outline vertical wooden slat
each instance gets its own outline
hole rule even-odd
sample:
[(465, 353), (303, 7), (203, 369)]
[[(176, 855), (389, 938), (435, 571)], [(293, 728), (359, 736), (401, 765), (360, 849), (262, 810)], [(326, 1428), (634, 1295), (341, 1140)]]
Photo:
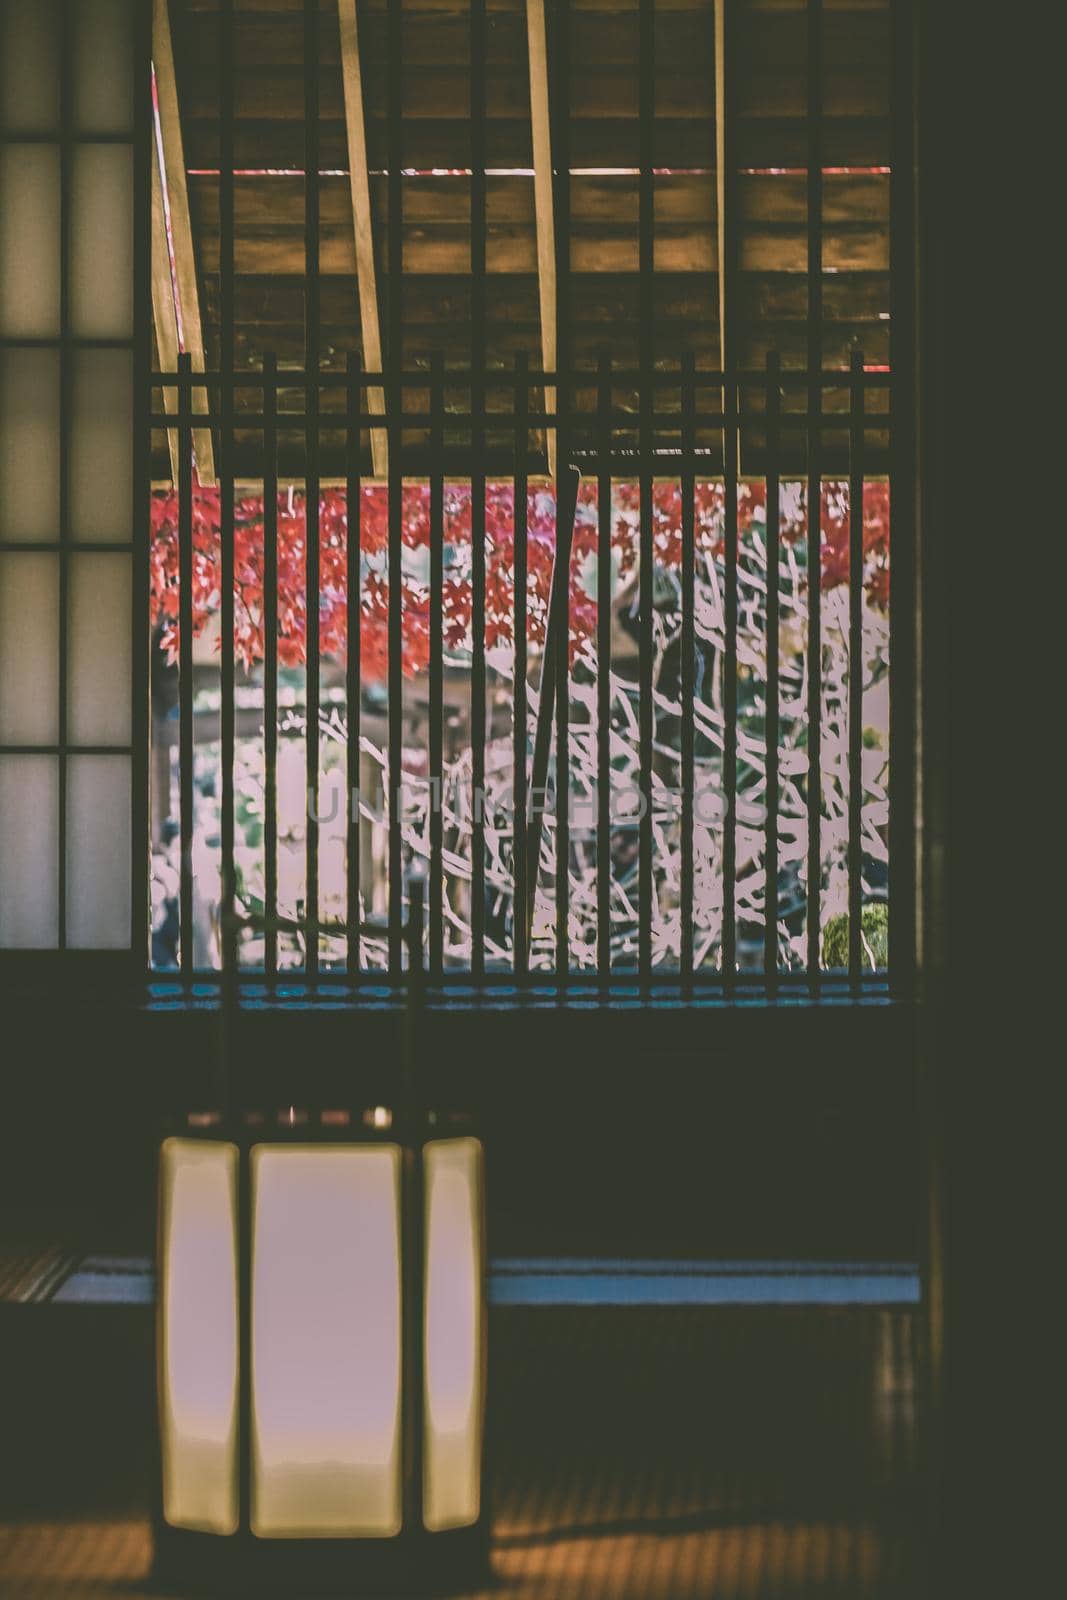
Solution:
[[(528, 937), (534, 908), (551, 746), (554, 708), (558, 720), (559, 708), (558, 678), (562, 653), (560, 640), (566, 636), (569, 608), (569, 572), (580, 474), (573, 465), (557, 479), (556, 544), (546, 625), (531, 771), (530, 797), (532, 810), (527, 843), (529, 882), (527, 902), (527, 923)], [(557, 952), (559, 947), (559, 904), (557, 895)], [(557, 807), (559, 803), (559, 782), (557, 778)]]
[(640, 308), (639, 359), (640, 373), (639, 422), (641, 465), (639, 493), (640, 513), (639, 556), (639, 776), (641, 800), (638, 871), (638, 969), (643, 986), (651, 979), (654, 900), (653, 844), (653, 749), (655, 718), (653, 695), (655, 550), (652, 452), (655, 444), (653, 421), (655, 396), (653, 385), (654, 285), (654, 203), (653, 146), (655, 107), (654, 11), (652, 0), (640, 0), (639, 17), (640, 54), (639, 65), (639, 304)]
[(807, 741), (808, 745), (807, 964), (809, 983), (818, 986), (821, 944), (821, 814), (822, 810), (821, 709), (822, 656), (820, 591), (821, 582), (822, 241), (822, 0), (808, 0), (807, 25), (807, 203), (808, 365), (807, 494), (808, 662)]
[(849, 436), (850, 447), (849, 524), (848, 765), (848, 844), (849, 920), (848, 963), (851, 984), (857, 985), (861, 976), (862, 854), (863, 641), (864, 580), (863, 537), (864, 359), (861, 351), (852, 351), (851, 364)]
[(263, 600), (264, 678), (264, 852), (265, 968), (269, 981), (277, 974), (278, 856), (277, 756), (278, 752), (278, 494), (277, 455), (277, 362), (274, 352), (266, 352), (263, 359), (263, 422), (264, 592)]
[(389, 324), (387, 401), (389, 446), (388, 502), (388, 578), (389, 582), (388, 641), (388, 943), (390, 980), (395, 983), (400, 979), (403, 957), (403, 860), (401, 827), (403, 718), (402, 641), (402, 487), (401, 466), (403, 389), (401, 379), (403, 364), (403, 190), (402, 185), (403, 129), (403, 13), (400, 5), (389, 6), (387, 18), (387, 58), (388, 82), (387, 145), (389, 211), (388, 254), (389, 278)]
[(565, 557), (559, 579), (559, 625), (553, 643), (556, 656), (556, 793), (556, 980), (562, 990), (569, 980), (570, 959), (569, 936), (570, 906), (570, 626), (569, 610), (570, 592), (570, 568), (573, 523), (572, 519), (567, 535), (557, 526), (557, 551), (561, 543), (565, 545)]
[(178, 485), (179, 621), (179, 718), (180, 962), (183, 978), (190, 978), (193, 971), (193, 723), (193, 631), (192, 586), (193, 579), (192, 498), (191, 360), (187, 351), (178, 357), (178, 398), (179, 480)]
[[(235, 855), (235, 715), (234, 464), (234, 241), (234, 0), (222, 0), (219, 16), (220, 154), (219, 204), (220, 397), (219, 478), (220, 514), (220, 627), (221, 855), (222, 924), (225, 931), (233, 923), (236, 882)], [(238, 940), (223, 938), (223, 966), (228, 947), (237, 955)]]
[(470, 201), (471, 313), (471, 525), (472, 559), (471, 765), (472, 775), (471, 818), (471, 970), (476, 982), (483, 976), (485, 953), (485, 760), (487, 679), (485, 649), (486, 536), (484, 451), (485, 437), (486, 299), (486, 192), (485, 159), (486, 42), (485, 0), (470, 0), (470, 60), (471, 196)]
[[(387, 630), (388, 676), (387, 748), (388, 752), (388, 943), (391, 980), (398, 983), (402, 969), (404, 892), (401, 811), (403, 800), (402, 752), (403, 746), (402, 612), (403, 603), (402, 567), (402, 485), (400, 473), (401, 426), (394, 422), (390, 428), (388, 495), (388, 542), (389, 606)], [(392, 377), (389, 386), (389, 416), (395, 417), (401, 404), (402, 392), (399, 380)]]
[(917, 585), (915, 342), (916, 333), (915, 170), (915, 95), (914, 72), (916, 20), (919, 13), (912, 0), (893, 0), (891, 15), (892, 41), (892, 172), (890, 183), (891, 504), (889, 642), (890, 664), (889, 975), (894, 991), (907, 996), (913, 992), (916, 970), (918, 884), (916, 767)]
[(681, 661), (680, 684), (681, 727), (680, 734), (681, 795), (680, 846), (681, 872), (680, 917), (680, 973), (682, 984), (687, 987), (692, 983), (694, 958), (694, 830), (695, 744), (694, 711), (696, 660), (695, 617), (695, 372), (692, 352), (685, 355), (682, 367), (681, 580)]
[(612, 589), (612, 489), (611, 456), (612, 430), (610, 417), (612, 393), (610, 356), (602, 352), (599, 363), (598, 390), (597, 445), (600, 458), (598, 472), (597, 619), (597, 957), (600, 983), (609, 984), (611, 975), (612, 828), (611, 819), (611, 667)]
[(771, 350), (766, 357), (766, 534), (767, 568), (766, 633), (767, 665), (765, 730), (766, 762), (765, 909), (764, 976), (768, 993), (776, 987), (778, 967), (779, 762), (780, 627), (780, 507), (779, 352)]
[(722, 765), (723, 825), (722, 847), (723, 911), (720, 963), (724, 988), (730, 993), (736, 980), (737, 597), (737, 494), (740, 436), (738, 424), (737, 355), (737, 297), (738, 229), (737, 176), (733, 145), (736, 122), (735, 0), (715, 0), (716, 146), (720, 363), (722, 367), (724, 584), (724, 649), (722, 661), (722, 688), (724, 715), (724, 739)]
[(556, 568), (556, 631), (553, 639), (546, 638), (546, 670), (550, 649), (555, 649), (556, 772), (555, 802), (556, 810), (556, 980), (562, 989), (568, 980), (569, 964), (570, 837), (569, 698), (569, 577), (574, 515), (577, 501), (577, 483), (570, 498), (570, 408), (573, 403), (570, 286), (570, 111), (571, 68), (569, 7), (563, 5), (555, 10), (553, 56), (556, 70), (552, 96), (555, 112), (554, 145), (556, 154), (555, 197), (557, 309), (557, 362), (561, 378), (557, 381)]
[(360, 796), (361, 683), (361, 503), (360, 436), (359, 418), (362, 408), (361, 360), (358, 353), (349, 352), (347, 365), (346, 470), (346, 697), (347, 721), (346, 780), (347, 801), (346, 826), (347, 965), (350, 977), (355, 978), (360, 970), (361, 907)]
[(305, 510), (306, 539), (305, 596), (306, 621), (306, 878), (305, 901), (307, 975), (314, 982), (319, 964), (319, 826), (318, 822), (320, 675), (319, 382), (320, 347), (319, 13), (318, 0), (304, 0), (305, 282)]
[(430, 406), (431, 428), (429, 620), (429, 684), (430, 863), (429, 868), (429, 968), (431, 980), (439, 983), (443, 973), (444, 929), (443, 834), (444, 786), (443, 611), (444, 505), (443, 447), (444, 443), (444, 364), (442, 351), (435, 351), (432, 358)]
[[(135, 19), (133, 45), (134, 147), (134, 387), (133, 410), (135, 434), (131, 527), (134, 531), (131, 598), (132, 684), (132, 729), (131, 940), (134, 973), (140, 978), (151, 961), (152, 791), (151, 663), (153, 649), (151, 615), (151, 484), (152, 340), (154, 196), (160, 178), (154, 145), (154, 109), (151, 73), (152, 16), (147, 7), (141, 7)], [(177, 437), (170, 435), (173, 482)]]
[(529, 961), (528, 930), (528, 903), (530, 892), (528, 844), (527, 731), (528, 709), (527, 684), (528, 662), (527, 637), (527, 495), (528, 430), (526, 420), (529, 400), (527, 356), (521, 351), (516, 358), (516, 422), (513, 509), (514, 659), (513, 732), (514, 968), (517, 979), (526, 978)]
[(738, 696), (738, 438), (738, 389), (732, 363), (723, 384), (723, 510), (724, 532), (724, 642), (722, 683), (724, 726), (722, 779), (723, 791), (723, 888), (722, 977), (726, 994), (732, 993), (737, 974), (736, 917), (737, 855), (736, 851)]
[(714, 24), (717, 234), (719, 336), (721, 370), (725, 375), (732, 362), (731, 320), (734, 314), (734, 290), (732, 266), (736, 258), (736, 183), (732, 144), (734, 120), (732, 113), (734, 86), (732, 63), (733, 8), (737, 0), (714, 0)]

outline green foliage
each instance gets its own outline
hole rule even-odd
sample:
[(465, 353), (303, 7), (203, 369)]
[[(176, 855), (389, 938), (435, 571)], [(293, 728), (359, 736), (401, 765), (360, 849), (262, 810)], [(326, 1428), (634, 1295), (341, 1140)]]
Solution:
[[(888, 963), (888, 907), (883, 901), (864, 906), (861, 913), (862, 963), (873, 970), (884, 969)], [(849, 914), (843, 913), (830, 919), (823, 930), (822, 961), (824, 967), (835, 969), (847, 968), (849, 944)]]

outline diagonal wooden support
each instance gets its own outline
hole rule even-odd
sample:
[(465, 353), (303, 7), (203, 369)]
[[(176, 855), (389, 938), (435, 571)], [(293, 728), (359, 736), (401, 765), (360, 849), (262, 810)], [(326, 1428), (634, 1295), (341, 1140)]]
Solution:
[[(356, 4), (356, 0), (338, 0), (341, 57), (359, 305), (364, 370), (372, 374), (382, 374), (382, 344), (371, 211), (365, 114)], [(371, 430), (372, 465), (375, 478), (386, 479), (388, 472), (388, 452), (387, 431), (383, 428)], [(382, 387), (368, 390), (368, 411), (384, 416), (385, 400)]]
[[(543, 372), (555, 372), (557, 364), (557, 287), (547, 39), (544, 0), (527, 0), (527, 22), (538, 274)], [(546, 431), (546, 448), (550, 476), (556, 477), (556, 430), (549, 427)], [(545, 389), (545, 408), (549, 413), (555, 409), (556, 389)]]
[[(151, 263), (153, 317), (159, 372), (176, 372), (180, 345), (169, 251), (169, 245), (159, 163), (155, 158), (152, 162), (152, 230)], [(176, 429), (168, 429), (167, 437), (173, 483), (178, 483), (178, 441)], [(169, 414), (176, 414), (178, 406), (177, 389), (165, 387), (162, 392), (163, 407)]]
[[(162, 371), (176, 371), (179, 348), (189, 352), (193, 372), (205, 371), (205, 347), (188, 194), (168, 0), (154, 0), (152, 49), (158, 116), (157, 159), (154, 163), (153, 201), (152, 282), (157, 341)], [(193, 444), (200, 484), (214, 486), (216, 480), (211, 431), (201, 428), (193, 431)], [(209, 407), (205, 389), (193, 390), (193, 411), (207, 414)], [(177, 409), (176, 390), (164, 391), (167, 410)], [(176, 442), (171, 435), (172, 468), (176, 458)]]
[[(548, 771), (561, 634), (567, 632), (569, 625), (569, 580), (574, 528), (581, 477), (578, 468), (572, 465), (557, 478), (557, 534), (544, 647), (530, 786), (531, 813), (528, 825), (528, 894), (524, 925), (528, 952), (531, 937), (542, 833), (542, 811)], [(556, 805), (560, 806), (561, 798), (557, 788)], [(562, 804), (568, 804), (569, 796), (562, 796)]]

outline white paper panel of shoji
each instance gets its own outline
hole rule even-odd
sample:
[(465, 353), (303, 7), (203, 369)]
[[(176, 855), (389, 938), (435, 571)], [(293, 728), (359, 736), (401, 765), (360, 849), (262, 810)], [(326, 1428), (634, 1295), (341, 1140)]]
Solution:
[(119, 144), (89, 144), (76, 147), (72, 165), (70, 240), (70, 321), (72, 332), (79, 337), (129, 339), (133, 333), (133, 147)]
[(21, 338), (55, 338), (60, 332), (60, 256), (61, 234), (60, 151), (54, 144), (8, 144), (0, 147), (0, 335)]
[(124, 948), (129, 946), (131, 907), (131, 761), (127, 755), (71, 755), (68, 759), (67, 802), (67, 941), (70, 948)]
[(53, 553), (0, 553), (0, 745), (53, 745), (58, 743), (58, 628), (59, 556)]
[(76, 130), (82, 134), (114, 134), (133, 133), (134, 0), (79, 0), (73, 29), (74, 81), (73, 119)]
[(70, 559), (68, 630), (68, 742), (72, 745), (122, 745), (131, 742), (131, 557), (118, 553), (72, 555)]
[(52, 542), (59, 539), (60, 381), (60, 355), (56, 349), (11, 347), (0, 351), (0, 540)]
[(59, 122), (60, 79), (59, 48), (60, 31), (58, 0), (0, 0), (0, 129), (9, 132), (44, 134), (56, 132)]
[(59, 762), (54, 755), (0, 755), (0, 947), (17, 949), (56, 948), (58, 941), (58, 862)]
[(69, 462), (70, 525), (72, 540), (86, 542), (130, 542), (131, 536), (133, 449), (133, 427), (132, 354), (125, 350), (78, 350), (73, 355), (72, 411)]

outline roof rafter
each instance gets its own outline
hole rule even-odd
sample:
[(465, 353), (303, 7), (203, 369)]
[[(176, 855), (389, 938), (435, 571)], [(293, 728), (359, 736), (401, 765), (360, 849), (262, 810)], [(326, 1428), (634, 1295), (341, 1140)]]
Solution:
[[(205, 350), (188, 192), (168, 0), (154, 0), (152, 45), (158, 121), (158, 142), (153, 185), (153, 306), (161, 370), (176, 371), (179, 348), (189, 352), (194, 373), (205, 371)], [(214, 487), (216, 480), (211, 430), (196, 429), (193, 442), (200, 483)], [(208, 400), (205, 390), (194, 391), (193, 411), (208, 412)], [(168, 411), (177, 406), (177, 390), (163, 393)], [(170, 437), (172, 466), (176, 464), (176, 440)]]
[[(363, 359), (366, 372), (382, 373), (382, 346), (380, 313), (377, 290), (364, 103), (356, 7), (356, 0), (338, 0), (338, 8), (346, 129)], [(384, 429), (371, 429), (372, 462), (374, 477), (384, 479), (388, 471), (388, 436)], [(375, 414), (385, 414), (384, 389), (376, 388), (368, 390), (368, 410)]]
[[(178, 327), (170, 260), (168, 233), (161, 178), (158, 160), (152, 160), (152, 233), (151, 266), (153, 318), (160, 372), (176, 372), (179, 349)], [(173, 483), (178, 483), (179, 461), (177, 431), (169, 428), (167, 437)], [(178, 407), (177, 390), (165, 387), (162, 392), (163, 406), (167, 413), (174, 414)]]

